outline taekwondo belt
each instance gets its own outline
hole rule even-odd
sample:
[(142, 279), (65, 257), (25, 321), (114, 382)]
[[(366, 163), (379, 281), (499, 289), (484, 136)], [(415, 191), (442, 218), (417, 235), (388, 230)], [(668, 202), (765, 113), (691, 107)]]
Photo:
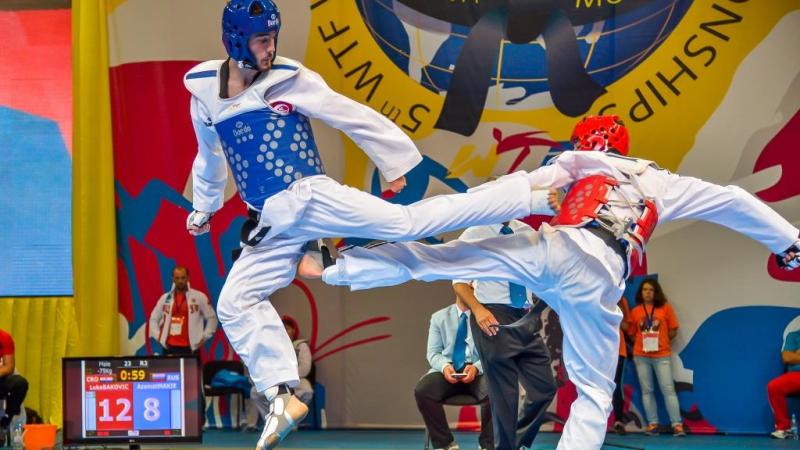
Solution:
[(240, 234), (240, 239), (242, 247), (232, 250), (232, 260), (235, 262), (241, 254), (243, 246), (256, 246), (266, 235), (270, 231), (271, 227), (267, 226), (261, 228), (256, 235), (251, 238), (250, 235), (258, 226), (260, 217), (260, 211), (249, 208), (247, 211), (248, 217), (241, 227)]
[(597, 226), (590, 226), (585, 226), (585, 229), (601, 239), (606, 245), (622, 258), (624, 271), (623, 272), (623, 278), (627, 278), (631, 269), (628, 264), (627, 250), (628, 244), (625, 240), (618, 239), (607, 229)]

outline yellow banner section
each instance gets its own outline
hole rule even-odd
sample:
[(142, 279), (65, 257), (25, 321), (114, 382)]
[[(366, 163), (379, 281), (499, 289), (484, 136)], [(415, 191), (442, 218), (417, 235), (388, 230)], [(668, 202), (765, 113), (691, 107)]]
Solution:
[(73, 115), (74, 125), (73, 148), (73, 258), (75, 313), (80, 332), (78, 353), (82, 355), (116, 355), (119, 350), (115, 211), (113, 154), (109, 86), (107, 21), (108, 17), (106, 0), (72, 0), (73, 58)]
[[(693, 145), (696, 134), (723, 100), (741, 62), (764, 38), (781, 18), (800, 7), (800, 1), (760, 2), (751, 0), (713, 2), (695, 1), (678, 25), (656, 50), (629, 73), (606, 88), (608, 92), (597, 100), (588, 113), (614, 113), (622, 116), (631, 131), (633, 156), (656, 160), (664, 167), (674, 170)], [(305, 63), (318, 72), (337, 90), (382, 112), (416, 140), (445, 132), (433, 129), (445, 98), (426, 89), (393, 64), (378, 45), (379, 33), (373, 33), (352, 0), (316, 0), (311, 3), (312, 22)], [(481, 123), (518, 124), (545, 131), (554, 139), (566, 141), (577, 119), (561, 113), (552, 106), (526, 110), (497, 109), (495, 102), (488, 100)], [(432, 154), (439, 161), (451, 161), (455, 155)], [(365, 158), (360, 152), (347, 152), (359, 161)], [(414, 61), (424, 67), (426, 61)], [(348, 158), (346, 165), (355, 163)]]
[(0, 299), (0, 328), (10, 333), (15, 340), (15, 354), (16, 372), (25, 377), (29, 383), (29, 390), (23, 405), (37, 411), (46, 422), (56, 424), (60, 427), (62, 423), (62, 404), (61, 359), (76, 352), (77, 346), (77, 326), (75, 320), (74, 299), (67, 297), (8, 298)]
[(337, 0), (318, 0), (312, 3), (312, 21), (306, 54), (305, 64), (320, 73), (333, 88), (347, 96), (366, 104), (390, 118), (414, 139), (420, 139), (430, 135), (445, 98), (423, 88), (389, 60), (378, 45), (358, 9), (356, 2)]

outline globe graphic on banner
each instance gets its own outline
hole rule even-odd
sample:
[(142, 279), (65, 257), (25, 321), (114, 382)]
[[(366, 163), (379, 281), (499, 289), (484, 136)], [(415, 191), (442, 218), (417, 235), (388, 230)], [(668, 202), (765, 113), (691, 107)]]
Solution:
[[(396, 66), (422, 86), (438, 94), (447, 93), (458, 58), (470, 31), (470, 27), (426, 15), (398, 0), (356, 0), (361, 14), (373, 37), (385, 54)], [(591, 79), (602, 86), (607, 86), (632, 70), (654, 52), (676, 27), (693, 0), (640, 0), (637, 5), (607, 19), (573, 26), (581, 58)], [(529, 43), (517, 44), (504, 40), (493, 71), (492, 85), (508, 93), (501, 104), (486, 104), (490, 108), (508, 109), (534, 106), (533, 101), (524, 102), (534, 95), (549, 92), (550, 88), (547, 78), (546, 47), (541, 36)], [(551, 106), (546, 96), (539, 96), (538, 107)], [(575, 0), (560, 4), (576, 7)], [(589, 0), (577, 0), (582, 3), (599, 4)], [(673, 74), (668, 71), (664, 73), (669, 77)]]

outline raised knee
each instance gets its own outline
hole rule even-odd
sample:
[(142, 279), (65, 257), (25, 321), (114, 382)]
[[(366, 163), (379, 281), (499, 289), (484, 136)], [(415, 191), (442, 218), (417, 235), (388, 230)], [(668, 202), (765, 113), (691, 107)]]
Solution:
[(218, 299), (217, 306), (217, 315), (220, 321), (223, 326), (227, 323), (231, 321), (241, 313), (240, 309), (236, 305), (235, 298), (229, 290), (223, 288)]
[(414, 390), (414, 392), (415, 398), (419, 399), (421, 398), (425, 398), (425, 387), (424, 389), (425, 384), (421, 380), (415, 385)]

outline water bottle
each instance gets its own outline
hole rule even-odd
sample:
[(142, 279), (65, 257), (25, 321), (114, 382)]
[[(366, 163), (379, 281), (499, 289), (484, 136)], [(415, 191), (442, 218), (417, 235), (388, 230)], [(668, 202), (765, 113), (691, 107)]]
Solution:
[(23, 450), (22, 435), (23, 432), (21, 423), (17, 423), (13, 428), (13, 431), (11, 439), (11, 446), (13, 450)]
[(798, 435), (798, 425), (795, 414), (792, 414), (791, 419), (791, 426), (790, 430), (792, 435), (791, 439), (796, 440), (800, 440), (800, 435)]

